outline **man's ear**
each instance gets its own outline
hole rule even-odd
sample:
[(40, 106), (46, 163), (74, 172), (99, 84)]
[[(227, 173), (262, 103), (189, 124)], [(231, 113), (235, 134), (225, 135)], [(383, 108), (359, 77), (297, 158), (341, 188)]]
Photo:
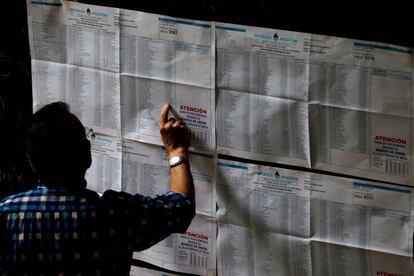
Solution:
[(88, 139), (86, 145), (85, 156), (86, 160), (84, 161), (87, 161), (85, 165), (86, 165), (86, 169), (89, 169), (91, 167), (92, 161), (91, 148), (91, 144), (89, 140)]
[(82, 167), (85, 171), (90, 167), (92, 163), (91, 148), (91, 144), (89, 140), (85, 139), (82, 143), (81, 153), (80, 160)]

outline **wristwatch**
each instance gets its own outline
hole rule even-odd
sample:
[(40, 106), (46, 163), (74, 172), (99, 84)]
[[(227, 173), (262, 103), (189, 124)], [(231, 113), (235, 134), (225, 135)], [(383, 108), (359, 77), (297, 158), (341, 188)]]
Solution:
[(172, 168), (184, 163), (187, 163), (188, 161), (186, 157), (182, 156), (175, 156), (173, 157), (169, 160), (170, 168)]

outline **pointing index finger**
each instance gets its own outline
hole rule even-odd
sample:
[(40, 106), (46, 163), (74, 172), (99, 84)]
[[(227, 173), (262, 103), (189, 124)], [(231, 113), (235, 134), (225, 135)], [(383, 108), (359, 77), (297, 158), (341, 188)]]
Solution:
[(172, 106), (170, 106), (170, 110), (171, 114), (175, 117), (176, 120), (182, 120), (182, 118), (180, 116), (175, 110)]
[(160, 128), (163, 128), (168, 121), (168, 115), (170, 108), (170, 106), (167, 102), (163, 107), (160, 113)]

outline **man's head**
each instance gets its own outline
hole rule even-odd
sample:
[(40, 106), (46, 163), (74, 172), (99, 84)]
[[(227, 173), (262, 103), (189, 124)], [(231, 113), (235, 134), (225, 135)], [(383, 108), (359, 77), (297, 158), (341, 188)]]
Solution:
[(57, 185), (62, 186), (79, 185), (84, 178), (86, 171), (91, 165), (90, 143), (85, 136), (85, 131), (83, 125), (75, 115), (71, 113), (67, 104), (62, 102), (56, 102), (47, 105), (35, 113), (31, 119), (25, 138), (25, 151), (38, 178), (47, 185)]

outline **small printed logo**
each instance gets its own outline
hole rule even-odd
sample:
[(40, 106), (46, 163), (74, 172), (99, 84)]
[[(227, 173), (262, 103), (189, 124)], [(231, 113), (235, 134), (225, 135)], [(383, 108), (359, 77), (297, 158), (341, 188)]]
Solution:
[(180, 250), (178, 253), (178, 257), (181, 261), (185, 261), (187, 260), (189, 256), (188, 257), (188, 252), (187, 252), (184, 250)]
[(380, 157), (374, 157), (373, 160), (373, 166), (377, 168), (379, 168), (383, 166), (384, 162), (382, 158)]
[(179, 255), (188, 255), (188, 253), (184, 250), (180, 250), (179, 253)]
[(91, 15), (91, 11), (88, 7), (86, 11), (86, 12), (89, 17)]
[(276, 41), (278, 41), (279, 37), (277, 33), (276, 32), (273, 36), (273, 40)]
[(280, 177), (280, 175), (278, 171), (276, 171), (274, 175), (274, 178), (279, 179)]

